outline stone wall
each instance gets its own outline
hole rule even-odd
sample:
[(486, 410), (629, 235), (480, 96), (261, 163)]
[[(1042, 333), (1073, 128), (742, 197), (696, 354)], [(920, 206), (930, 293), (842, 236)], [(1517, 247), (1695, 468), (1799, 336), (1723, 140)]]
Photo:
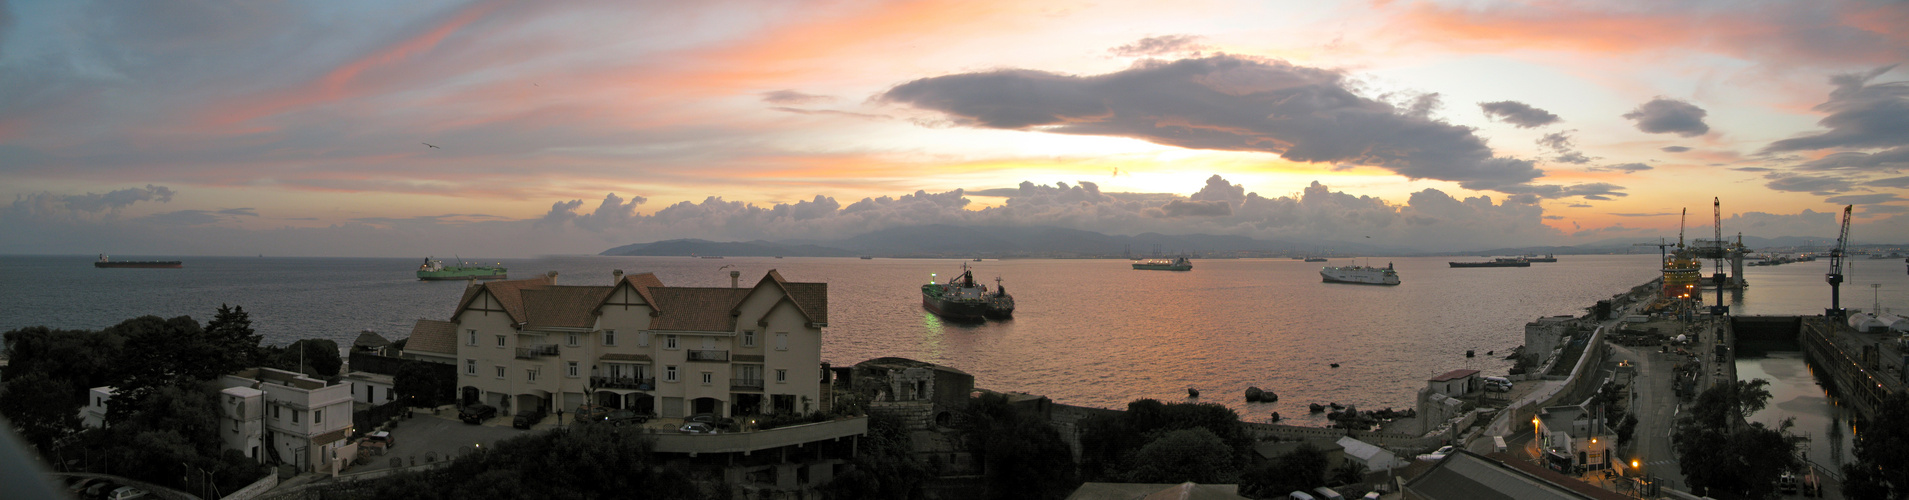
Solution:
[(930, 430), (934, 428), (934, 418), (935, 408), (933, 402), (928, 400), (919, 400), (915, 401), (870, 401), (868, 410), (871, 415), (881, 415), (896, 418), (902, 425), (904, 430)]

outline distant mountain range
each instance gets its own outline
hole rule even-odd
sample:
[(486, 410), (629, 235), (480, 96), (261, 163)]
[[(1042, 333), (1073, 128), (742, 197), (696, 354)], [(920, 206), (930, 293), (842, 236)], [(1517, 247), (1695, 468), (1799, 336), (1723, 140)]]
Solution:
[[(855, 256), (964, 258), (977, 257), (1109, 258), (1163, 255), (1186, 255), (1198, 257), (1258, 257), (1376, 255), (1486, 255), (1654, 253), (1656, 241), (1616, 239), (1573, 246), (1538, 246), (1487, 249), (1469, 252), (1430, 252), (1393, 246), (1314, 240), (1265, 240), (1236, 236), (1212, 235), (1166, 235), (1153, 233), (1125, 236), (1056, 227), (958, 226), (936, 224), (888, 228), (834, 241), (813, 240), (722, 242), (694, 239), (679, 239), (619, 246), (600, 253), (607, 256), (740, 256), (841, 257)], [(1821, 248), (1834, 240), (1793, 237), (1770, 238), (1744, 237), (1743, 243), (1753, 249)]]

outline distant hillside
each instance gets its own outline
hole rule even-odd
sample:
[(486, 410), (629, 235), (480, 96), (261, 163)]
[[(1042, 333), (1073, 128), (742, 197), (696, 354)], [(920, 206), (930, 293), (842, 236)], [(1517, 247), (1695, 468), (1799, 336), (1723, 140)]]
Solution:
[(790, 245), (758, 240), (746, 242), (718, 242), (696, 239), (678, 239), (647, 243), (625, 245), (609, 249), (599, 254), (607, 256), (768, 256), (827, 257), (856, 256), (853, 251), (806, 244)]

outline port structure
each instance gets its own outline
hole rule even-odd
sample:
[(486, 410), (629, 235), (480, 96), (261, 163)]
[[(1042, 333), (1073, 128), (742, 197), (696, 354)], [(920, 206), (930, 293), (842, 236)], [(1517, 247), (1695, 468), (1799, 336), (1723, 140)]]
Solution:
[(1847, 252), (1853, 205), (1846, 205), (1843, 212), (1840, 231), (1836, 246), (1830, 250), (1831, 271), (1826, 274), (1826, 282), (1831, 286), (1831, 306), (1825, 312), (1825, 316), (1835, 322), (1840, 322), (1847, 319), (1846, 315), (1847, 311), (1840, 306), (1840, 285), (1844, 280), (1843, 272), (1845, 256)]

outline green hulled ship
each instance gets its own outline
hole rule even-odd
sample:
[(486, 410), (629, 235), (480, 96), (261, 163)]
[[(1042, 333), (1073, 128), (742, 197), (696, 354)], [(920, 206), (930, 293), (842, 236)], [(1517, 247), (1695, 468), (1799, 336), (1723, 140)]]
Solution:
[(419, 280), (436, 280), (503, 279), (507, 277), (507, 270), (500, 263), (494, 266), (482, 266), (464, 262), (460, 259), (458, 265), (446, 267), (441, 261), (427, 257), (416, 273)]

